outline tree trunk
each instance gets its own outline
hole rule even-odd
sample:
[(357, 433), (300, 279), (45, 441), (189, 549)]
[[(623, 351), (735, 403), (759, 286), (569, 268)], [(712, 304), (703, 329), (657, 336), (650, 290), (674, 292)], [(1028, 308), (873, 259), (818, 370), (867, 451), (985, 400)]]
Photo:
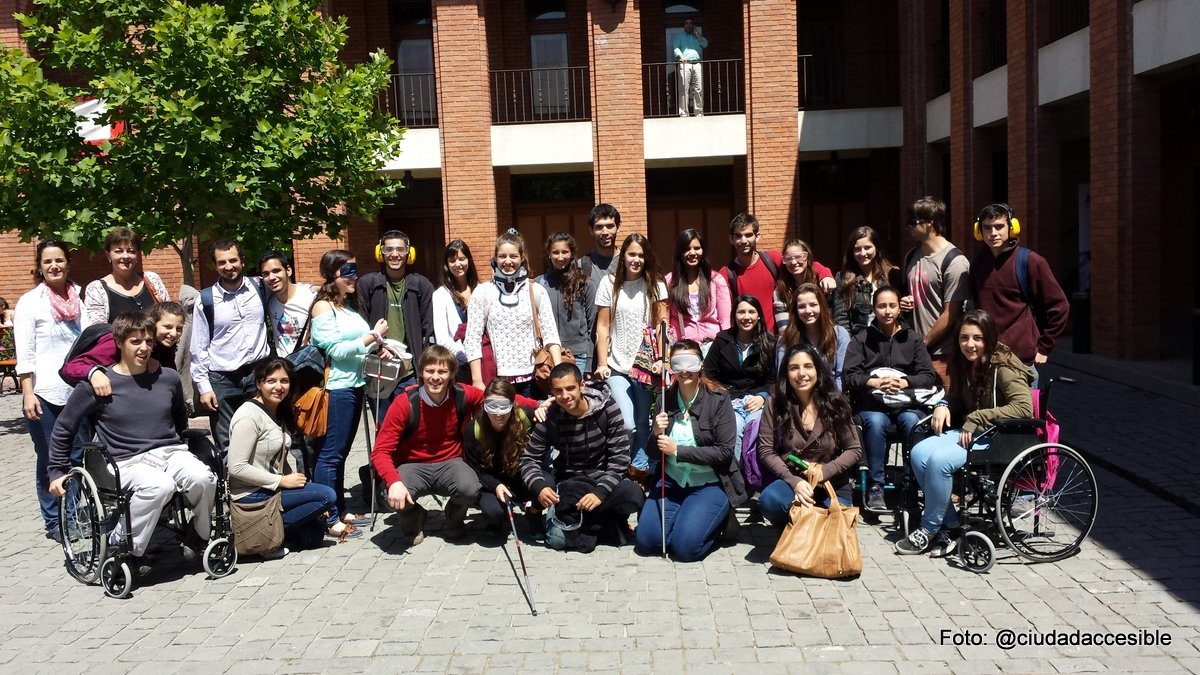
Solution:
[(192, 257), (193, 243), (193, 236), (189, 233), (177, 244), (173, 243), (172, 245), (180, 259), (182, 268), (182, 277), (183, 283), (194, 288), (196, 287), (194, 271), (194, 262)]

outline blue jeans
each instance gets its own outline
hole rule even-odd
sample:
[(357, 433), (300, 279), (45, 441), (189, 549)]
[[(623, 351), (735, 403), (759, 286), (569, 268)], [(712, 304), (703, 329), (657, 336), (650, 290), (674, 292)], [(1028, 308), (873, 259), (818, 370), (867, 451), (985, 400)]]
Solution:
[(662, 482), (658, 482), (645, 502), (639, 516), (635, 535), (637, 546), (644, 553), (660, 552), (662, 544), (662, 514), (665, 513), (668, 549), (679, 562), (695, 562), (703, 559), (715, 546), (730, 509), (730, 503), (719, 482), (702, 486), (680, 487), (669, 475), (666, 479), (666, 495), (665, 506), (660, 506)]
[[(35, 487), (46, 532), (56, 532), (59, 527), (60, 512), (59, 508), (60, 500), (49, 492), (48, 466), (52, 432), (56, 422), (64, 407), (48, 403), (38, 395), (37, 400), (43, 412), (38, 421), (26, 420), (27, 428), (32, 439), (36, 455), (35, 476)], [(82, 444), (92, 437), (91, 425), (85, 422), (80, 427), (75, 436), (70, 455), (71, 466), (82, 465)]]
[(576, 365), (579, 369), (581, 374), (585, 376), (589, 373), (588, 369), (589, 357), (586, 355), (575, 354)]
[(892, 411), (887, 412), (868, 410), (860, 413), (863, 426), (863, 445), (869, 471), (870, 487), (883, 486), (885, 479), (885, 468), (887, 448), (887, 430), (894, 419), (902, 439), (907, 439), (911, 431), (921, 419), (921, 413), (912, 410)]
[(641, 384), (624, 374), (613, 372), (607, 380), (614, 400), (619, 406), (625, 427), (631, 436), (631, 466), (638, 469), (649, 470), (649, 460), (645, 448), (649, 432), (650, 392)]
[[(782, 479), (776, 479), (761, 491), (759, 502), (759, 507), (762, 514), (772, 525), (778, 528), (782, 528), (790, 522), (789, 512), (795, 493), (795, 489)], [(814, 495), (817, 505), (827, 509), (829, 503), (829, 497), (821, 485), (814, 489)], [(848, 483), (838, 494), (839, 502), (845, 506), (852, 506), (849, 491)]]
[(747, 412), (744, 407), (743, 399), (734, 399), (732, 405), (735, 416), (736, 433), (735, 437), (734, 452), (739, 465), (744, 450), (743, 445), (744, 430), (748, 423), (761, 417), (764, 408), (762, 407), (753, 412)]
[(941, 435), (927, 438), (914, 446), (911, 452), (912, 465), (916, 480), (923, 490), (924, 500), (921, 527), (928, 533), (935, 533), (944, 527), (951, 528), (959, 526), (959, 518), (951, 500), (954, 473), (965, 465), (968, 451), (959, 444), (960, 429), (945, 430)]
[[(299, 526), (315, 521), (322, 513), (335, 507), (336, 497), (332, 488), (313, 482), (308, 482), (303, 487), (280, 490), (283, 522), (286, 535), (294, 534)], [(236, 501), (243, 503), (254, 503), (264, 501), (274, 494), (271, 490), (259, 489)]]
[(345, 511), (344, 480), (347, 455), (355, 437), (362, 411), (364, 387), (329, 390), (327, 433), (315, 442), (318, 448), (314, 474), (314, 482), (332, 488), (335, 494), (335, 507), (329, 510), (328, 526), (336, 524)]

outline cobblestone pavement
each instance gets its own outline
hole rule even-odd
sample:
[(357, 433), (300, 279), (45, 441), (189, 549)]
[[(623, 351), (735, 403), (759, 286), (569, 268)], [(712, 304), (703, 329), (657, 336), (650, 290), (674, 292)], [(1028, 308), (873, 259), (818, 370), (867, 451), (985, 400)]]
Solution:
[[(1024, 565), (1006, 553), (989, 574), (975, 575), (946, 560), (893, 555), (891, 526), (859, 526), (866, 569), (858, 580), (832, 582), (774, 573), (766, 562), (775, 536), (762, 525), (743, 526), (738, 543), (718, 550), (701, 564), (677, 564), (603, 546), (588, 556), (525, 546), (540, 616), (531, 617), (514, 577), (515, 549), (487, 540), (476, 524), (464, 544), (449, 544), (440, 537), (440, 514), (431, 516), (432, 535), (422, 544), (405, 552), (387, 526), (362, 539), (265, 563), (243, 561), (229, 578), (208, 581), (195, 564), (170, 566), (123, 601), (106, 599), (99, 587), (85, 587), (66, 577), (59, 549), (41, 536), (32, 484), (33, 454), (19, 416), (19, 397), (0, 397), (0, 453), (8, 469), (0, 479), (0, 505), (10, 514), (0, 561), (0, 670), (7, 672), (231, 672), (532, 672), (561, 671), (726, 673), (750, 665), (753, 673), (1034, 672), (1172, 672), (1200, 670), (1200, 571), (1197, 558), (1200, 520), (1108, 471), (1097, 470), (1103, 508), (1092, 538), (1077, 556), (1059, 563)], [(1161, 631), (1172, 642), (1153, 646), (1042, 646), (1001, 649), (995, 641), (1003, 628), (1019, 633)]]

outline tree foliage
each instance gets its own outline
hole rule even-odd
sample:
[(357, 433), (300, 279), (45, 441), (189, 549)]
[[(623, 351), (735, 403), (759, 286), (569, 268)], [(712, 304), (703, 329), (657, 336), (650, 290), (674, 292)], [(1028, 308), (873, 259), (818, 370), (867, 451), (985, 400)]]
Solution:
[[(337, 60), (346, 40), (346, 22), (316, 15), (316, 0), (35, 0), (35, 12), (17, 16), (32, 57), (14, 49), (0, 54), (0, 216), (0, 227), (18, 230), (24, 238), (55, 236), (81, 246), (97, 249), (109, 228), (123, 224), (141, 232), (149, 249), (171, 245), (180, 255), (186, 279), (191, 277), (191, 241), (215, 237), (236, 239), (251, 250), (290, 245), (290, 240), (319, 234), (338, 235), (355, 215), (370, 219), (397, 184), (375, 173), (397, 151), (402, 130), (396, 120), (376, 109), (377, 94), (387, 86), (390, 63), (381, 51), (352, 67)], [(71, 109), (78, 101), (99, 96), (108, 104), (97, 124), (124, 123), (124, 135), (98, 146), (85, 143), (75, 129), (80, 119)], [(81, 82), (78, 87), (58, 83), (64, 79)], [(70, 73), (70, 78), (52, 77), (47, 73)]]

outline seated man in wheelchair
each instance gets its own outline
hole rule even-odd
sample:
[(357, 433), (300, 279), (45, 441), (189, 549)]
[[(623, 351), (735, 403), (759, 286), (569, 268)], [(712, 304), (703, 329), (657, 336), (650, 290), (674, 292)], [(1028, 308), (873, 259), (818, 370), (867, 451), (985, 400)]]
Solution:
[[(160, 366), (151, 371), (148, 367), (155, 336), (155, 322), (143, 312), (127, 312), (116, 317), (112, 323), (113, 336), (120, 350), (119, 361), (108, 372), (112, 394), (105, 397), (97, 396), (86, 381), (74, 388), (53, 430), (49, 464), (50, 492), (61, 497), (69, 466), (69, 447), (79, 425), (89, 417), (94, 423), (102, 443), (118, 468), (122, 488), (132, 493), (129, 504), (134, 569), (145, 575), (149, 570), (144, 557), (163, 509), (178, 491), (183, 493), (194, 512), (193, 527), (183, 539), (184, 560), (194, 560), (203, 552), (211, 529), (211, 516), (217, 480), (208, 467), (189, 450), (180, 433), (188, 426), (179, 373)], [(118, 519), (116, 530), (109, 535), (111, 544), (126, 536), (123, 519)]]
[(873, 293), (873, 318), (866, 328), (855, 335), (847, 350), (843, 371), (844, 386), (862, 423), (862, 437), (868, 470), (869, 485), (866, 496), (866, 510), (880, 513), (887, 510), (884, 491), (888, 428), (894, 423), (903, 439), (907, 439), (913, 429), (926, 414), (927, 406), (941, 398), (943, 394), (924, 341), (919, 334), (904, 327), (899, 320), (899, 295), (895, 288), (884, 285)]
[(921, 524), (895, 546), (896, 552), (903, 555), (921, 554), (932, 550), (933, 557), (946, 556), (956, 548), (961, 529), (958, 516), (951, 499), (954, 474), (966, 464), (968, 451), (983, 451), (986, 446), (975, 443), (975, 438), (1002, 418), (1031, 418), (1033, 414), (1031, 386), (1035, 375), (1007, 347), (998, 341), (999, 332), (994, 320), (984, 310), (975, 310), (964, 315), (957, 329), (958, 348), (950, 356), (949, 371), (951, 386), (947, 399), (936, 403), (931, 421), (933, 435), (916, 444), (911, 451), (913, 473), (925, 493)]

